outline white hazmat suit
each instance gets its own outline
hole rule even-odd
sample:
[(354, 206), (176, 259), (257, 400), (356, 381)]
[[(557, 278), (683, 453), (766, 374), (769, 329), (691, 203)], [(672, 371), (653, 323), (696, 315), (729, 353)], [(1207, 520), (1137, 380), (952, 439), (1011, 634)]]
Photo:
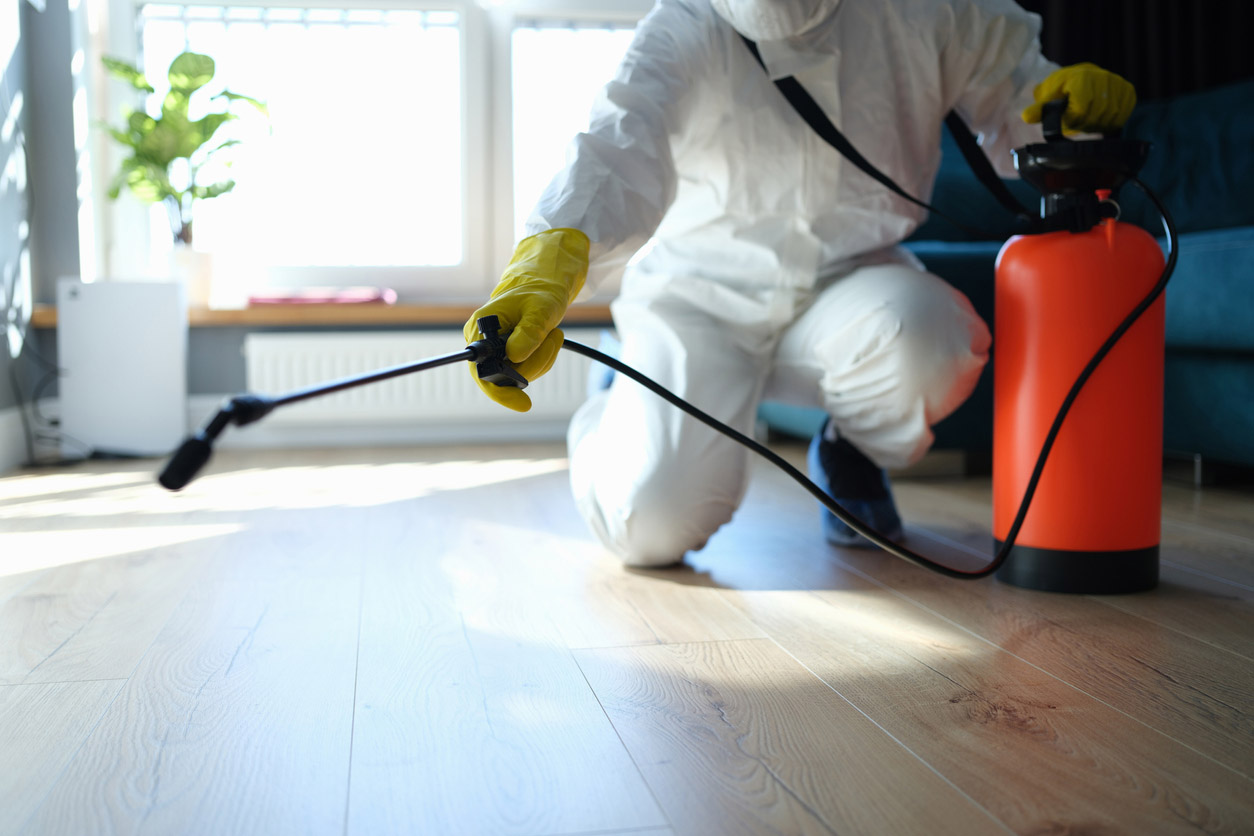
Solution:
[[(567, 166), (549, 185), (528, 222), (528, 235), (555, 228), (579, 228), (592, 240), (588, 288), (623, 275), (621, 291), (612, 308), (625, 362), (743, 432), (751, 432), (762, 397), (825, 407), (839, 433), (881, 466), (905, 466), (923, 455), (933, 440), (930, 428), (968, 397), (988, 356), (989, 332), (966, 298), (897, 247), (926, 214), (856, 169), (808, 126), (771, 82), (792, 74), (861, 153), (908, 192), (926, 201), (939, 165), (941, 124), (952, 108), (980, 135), (986, 152), (1003, 173), (1012, 173), (1008, 149), (1041, 140), (1040, 127), (1021, 122), (1035, 85), (1057, 68), (1038, 51), (1039, 19), (1004, 0), (662, 0), (643, 21), (616, 76), (597, 99), (587, 131), (575, 138)], [(621, 376), (577, 412), (569, 431), (572, 484), (579, 509), (605, 544), (631, 565), (665, 565), (698, 548), (731, 517), (747, 489), (748, 452)], [(758, 41), (769, 75), (754, 59), (737, 30)]]

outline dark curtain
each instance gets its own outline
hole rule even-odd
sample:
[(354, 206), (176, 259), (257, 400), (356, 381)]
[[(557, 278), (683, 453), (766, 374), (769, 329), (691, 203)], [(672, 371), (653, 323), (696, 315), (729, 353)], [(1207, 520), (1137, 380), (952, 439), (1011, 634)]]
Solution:
[(1254, 77), (1254, 0), (1017, 0), (1022, 7), (1043, 17), (1042, 46), (1046, 56), (1063, 65), (1089, 61), (1122, 75), (1136, 86), (1140, 100), (1151, 100), (1218, 86)]

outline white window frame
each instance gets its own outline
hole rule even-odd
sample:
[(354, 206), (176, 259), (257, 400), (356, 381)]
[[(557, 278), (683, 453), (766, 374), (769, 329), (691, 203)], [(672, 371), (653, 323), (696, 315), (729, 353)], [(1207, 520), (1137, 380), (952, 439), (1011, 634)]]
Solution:
[[(462, 139), (462, 264), (451, 266), (333, 268), (340, 274), (352, 270), (352, 284), (395, 287), (402, 301), (411, 303), (480, 301), (493, 288), (514, 247), (511, 47), (513, 30), (518, 24), (532, 21), (609, 22), (633, 25), (652, 7), (652, 0), (337, 0), (153, 0), (166, 5), (219, 5), (298, 8), (341, 8), (353, 6), (424, 11), (449, 10), (458, 13), (460, 35)], [(130, 197), (110, 202), (100, 187), (95, 198), (106, 204), (95, 212), (101, 244), (98, 264), (102, 276), (124, 278), (146, 273), (149, 248), (147, 207)], [(91, 40), (96, 65), (104, 53), (133, 62), (138, 61), (138, 18), (142, 0), (96, 0), (108, 9)], [(104, 80), (97, 82), (90, 96), (94, 119), (114, 122), (124, 103), (139, 100), (119, 82)], [(121, 153), (101, 130), (102, 138), (94, 145), (92, 180), (107, 185)], [(299, 273), (304, 284), (324, 284), (327, 268), (313, 267)], [(283, 268), (287, 276), (297, 275), (295, 268)]]
[[(494, 3), (490, 17), (493, 55), (498, 59), (494, 62), (492, 123), (494, 136), (512, 137), (514, 124), (511, 75), (513, 63), (512, 36), (519, 23), (538, 21), (560, 24), (564, 22), (581, 23), (609, 22), (635, 26), (653, 6), (653, 0), (511, 0), (500, 0)], [(495, 175), (494, 181), (493, 228), (501, 232), (494, 237), (493, 261), (499, 265), (507, 264), (515, 247), (514, 234), (514, 150), (512, 141), (494, 144), (491, 165)]]

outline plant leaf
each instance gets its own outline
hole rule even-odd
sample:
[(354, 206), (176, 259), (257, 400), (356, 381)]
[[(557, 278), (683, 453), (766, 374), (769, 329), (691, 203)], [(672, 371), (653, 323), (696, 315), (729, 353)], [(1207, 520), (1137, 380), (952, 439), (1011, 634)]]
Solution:
[(134, 141), (131, 135), (114, 127), (104, 120), (94, 120), (93, 124), (96, 128), (103, 129), (113, 137), (115, 141), (124, 146), (134, 148)]
[(215, 64), (213, 59), (207, 55), (188, 51), (181, 54), (174, 59), (169, 68), (168, 77), (172, 90), (176, 90), (188, 95), (199, 89), (213, 79), (215, 71)]
[(113, 178), (107, 190), (107, 194), (110, 199), (117, 199), (120, 195), (122, 186), (126, 184), (128, 169), (124, 166)]
[(102, 63), (111, 75), (128, 83), (136, 89), (151, 93), (156, 92), (142, 72), (130, 64), (107, 56), (102, 58)]
[[(141, 139), (156, 127), (156, 120), (143, 111), (136, 111), (129, 114), (127, 119), (128, 125), (131, 135), (136, 141)], [(127, 144), (136, 145), (135, 141)]]
[(163, 97), (161, 112), (162, 118), (171, 118), (185, 123), (189, 120), (190, 96), (184, 91), (172, 89)]
[(146, 162), (161, 167), (164, 171), (176, 158), (188, 156), (181, 152), (185, 146), (191, 142), (195, 148), (195, 137), (189, 138), (185, 127), (181, 127), (170, 120), (164, 118), (155, 122), (152, 128), (144, 134), (136, 149), (137, 156)]
[(128, 147), (135, 148), (135, 143), (131, 135), (111, 127), (106, 127), (109, 133), (118, 143)]
[(164, 168), (137, 160), (128, 160), (126, 176), (127, 184), (138, 199), (150, 203), (160, 202), (167, 197), (178, 198), (180, 193), (170, 184)]
[(269, 113), (268, 106), (266, 103), (249, 96), (234, 93), (228, 90), (225, 90), (213, 97), (215, 99), (224, 98), (231, 102), (241, 101), (251, 105), (269, 119)]
[(242, 144), (242, 141), (237, 139), (233, 139), (224, 142), (217, 146), (206, 151), (202, 159), (202, 165), (218, 152), (225, 149)]
[(235, 187), (236, 182), (232, 180), (228, 180), (219, 182), (209, 186), (194, 186), (191, 190), (193, 197), (197, 199), (208, 199), (220, 196), (229, 192)]
[(225, 112), (221, 113), (211, 113), (191, 124), (198, 139), (196, 146), (198, 148), (208, 142), (221, 125), (238, 118), (233, 114)]

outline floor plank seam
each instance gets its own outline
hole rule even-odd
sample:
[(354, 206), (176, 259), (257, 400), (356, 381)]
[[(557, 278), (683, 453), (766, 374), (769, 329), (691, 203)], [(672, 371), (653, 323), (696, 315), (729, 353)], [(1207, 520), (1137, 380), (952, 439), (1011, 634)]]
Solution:
[(1254, 586), (1230, 579), (1215, 575), (1211, 573), (1169, 560), (1161, 560), (1162, 565), (1170, 566), (1175, 569), (1206, 578), (1210, 580), (1232, 586), (1247, 591), (1254, 592)]
[[(642, 783), (647, 790), (655, 806), (666, 822), (665, 829), (673, 829), (674, 825), (666, 809), (661, 803), (652, 786), (649, 782), (631, 750), (624, 741), (621, 733), (606, 710), (599, 695), (591, 684), (574, 651), (568, 648), (570, 659), (579, 671), (586, 685), (596, 701), (606, 720), (637, 773)], [(602, 831), (613, 833), (614, 831)]]
[(95, 721), (88, 730), (84, 733), (74, 751), (67, 759), (62, 768), (53, 779), (48, 782), (47, 789), (43, 794), (38, 803), (32, 806), (30, 814), (15, 832), (19, 834), (24, 833), (27, 827), (36, 817), (49, 797), (75, 761), (111, 708), (125, 689), (129, 676), (117, 689), (114, 694), (101, 710)]
[(360, 662), (361, 636), (364, 607), (364, 596), (365, 588), (364, 569), (359, 578), (359, 601), (354, 673), (354, 684), (350, 715), (350, 732), (347, 774), (346, 778), (344, 824), (343, 830), (344, 836), (348, 835), (350, 823), (352, 788), (352, 772), (355, 737), (355, 725), (357, 709), (357, 693)]
[(1254, 776), (1249, 776), (1203, 752), (1186, 742), (1154, 726), (1053, 673), (940, 613), (872, 577), (856, 567), (841, 561), (841, 565), (871, 583), (923, 610), (996, 649), (1007, 654), (1082, 695), (1122, 715), (1128, 719), (1161, 736), (1180, 745), (1220, 767), (1247, 780), (1254, 780)]
[(478, 658), (468, 632), (463, 611), (458, 611), (458, 618), (460, 622), (462, 635), (471, 660), (476, 682), (479, 687), (481, 699), (481, 705), (488, 730), (494, 740), (500, 740), (492, 720), (491, 712), (488, 702), (488, 696)]
[(762, 641), (768, 639), (767, 635), (742, 638), (708, 639), (698, 640), (664, 641), (644, 641), (610, 645), (589, 645), (567, 646), (570, 651), (603, 651), (659, 647), (671, 647), (729, 643), (737, 643), (749, 641)]
[[(1254, 784), (1250, 721), (1254, 670), (1254, 506), (1248, 496), (1170, 490), (1164, 500), (1160, 592), (1146, 595), (1041, 595), (989, 579), (966, 587), (903, 566), (888, 555), (832, 547), (800, 526), (815, 523), (789, 498), (792, 482), (757, 477), (739, 526), (677, 573), (626, 571), (568, 521), (566, 473), (513, 474), (497, 460), (554, 458), (556, 443), (489, 450), (436, 448), (397, 455), (369, 451), (228, 455), (216, 464), (226, 478), (172, 517), (134, 492), (72, 494), (76, 483), (47, 482), (50, 502), (66, 497), (65, 523), (32, 522), (58, 555), (61, 527), (138, 529), (64, 564), (44, 567), (0, 559), (0, 612), (12, 628), (4, 648), (12, 676), (0, 679), (4, 729), (13, 818), (0, 835), (121, 829), (314, 830), (360, 836), (380, 825), (396, 831), (516, 832), (521, 836), (678, 836), (692, 833), (831, 832), (815, 811), (857, 832), (987, 834), (1056, 831), (1245, 832)], [(907, 526), (918, 543), (958, 568), (980, 567), (990, 560), (989, 483), (947, 478), (934, 484), (902, 482), (903, 509), (940, 532)], [(534, 543), (506, 566), (476, 553), (505, 531), (480, 529), (475, 504), (514, 519), (537, 508)], [(352, 580), (359, 582), (353, 688), (345, 681)], [(199, 525), (235, 512), (248, 518), (238, 537), (221, 538)], [(265, 502), (289, 484), (310, 495), (307, 502)], [(205, 670), (223, 665), (233, 681), (200, 682)], [(428, 526), (442, 534), (414, 549), (413, 533)], [(349, 696), (350, 740), (342, 738), (345, 694)], [(376, 714), (376, 692), (397, 698)], [(471, 676), (487, 694), (480, 710)]]
[(123, 680), (111, 679), (102, 681), (118, 681), (122, 683), (88, 730), (83, 735), (74, 751), (67, 759), (63, 767), (53, 779), (48, 782), (47, 790), (37, 804), (33, 805), (31, 814), (18, 829), (18, 833), (24, 832), (27, 826), (37, 815), (76, 760), (125, 689), (127, 685), (148, 656), (181, 607), (182, 603), (190, 596), (198, 580), (208, 572), (209, 560), (198, 571), (193, 573), (194, 577), (189, 579), (184, 593), (179, 600), (179, 605), (173, 608), (159, 629), (154, 631), (153, 636), (145, 650), (138, 655), (136, 661), (129, 674)]
[[(1084, 596), (1089, 600), (1117, 610), (1122, 613), (1148, 622), (1162, 628), (1171, 630), (1192, 640), (1198, 641), (1247, 661), (1254, 661), (1241, 654), (1175, 627), (1154, 620), (1118, 606), (1116, 602), (1100, 596)], [(1222, 578), (1163, 559), (1162, 564), (1186, 571), (1224, 584), (1253, 591), (1254, 589), (1238, 582)], [(979, 551), (922, 527), (915, 529), (923, 535), (954, 548), (980, 557)]]
[(96, 682), (124, 682), (128, 679), (124, 677), (113, 677), (109, 678), (75, 679), (68, 679), (45, 681), (30, 682), (26, 681), (14, 683), (0, 683), (0, 689), (11, 688), (64, 684), (74, 684)]
[[(741, 744), (742, 736), (738, 734), (734, 740), (737, 751), (745, 758), (759, 765), (763, 770), (787, 796), (791, 798), (822, 827), (833, 836), (839, 836), (839, 831), (829, 823), (822, 813), (809, 803), (760, 756), (747, 752)], [(730, 729), (734, 732), (738, 731), (737, 726), (728, 719), (724, 705), (714, 702), (713, 707), (718, 711), (720, 720)]]
[(92, 623), (95, 619), (117, 596), (120, 590), (114, 590), (101, 605), (68, 636), (33, 667), (28, 670), (24, 680), (29, 678), (35, 671), (55, 655)]
[(49, 568), (43, 568), (35, 571), (31, 573), (32, 576), (21, 586), (0, 600), (0, 608), (8, 604), (8, 602), (24, 593), (25, 591), (45, 574), (52, 570)]
[(1239, 652), (1215, 643), (1205, 638), (1186, 631), (1179, 627), (1157, 621), (1147, 616), (1119, 606), (1117, 601), (1109, 601), (1093, 596), (1084, 596), (1089, 599), (1117, 610), (1124, 615), (1149, 623), (1160, 629), (1165, 629), (1192, 640), (1206, 645), (1214, 649), (1236, 657), (1242, 661), (1254, 663), (1254, 659)]
[(654, 637), (655, 643), (662, 644), (662, 640), (653, 625), (645, 615), (640, 610), (636, 602), (629, 596), (625, 600), (631, 608), (636, 614)]
[(534, 834), (530, 836), (632, 836), (632, 834), (646, 834), (669, 830), (674, 831), (670, 825), (660, 825), (641, 828), (616, 829), (589, 831), (580, 831), (556, 833), (548, 832)]
[(1196, 534), (1215, 538), (1233, 540), (1254, 550), (1254, 537), (1240, 534), (1215, 527), (1209, 527), (1187, 520), (1166, 516), (1163, 521), (1165, 526), (1177, 526), (1192, 534)]
[(953, 781), (873, 718), (838, 689), (797, 657), (768, 632), (768, 637), (770, 641), (804, 670), (843, 700), (888, 738), (939, 778), (943, 782), (984, 814), (1007, 833), (1014, 834), (1014, 830), (1002, 821), (988, 809), (959, 787)]

